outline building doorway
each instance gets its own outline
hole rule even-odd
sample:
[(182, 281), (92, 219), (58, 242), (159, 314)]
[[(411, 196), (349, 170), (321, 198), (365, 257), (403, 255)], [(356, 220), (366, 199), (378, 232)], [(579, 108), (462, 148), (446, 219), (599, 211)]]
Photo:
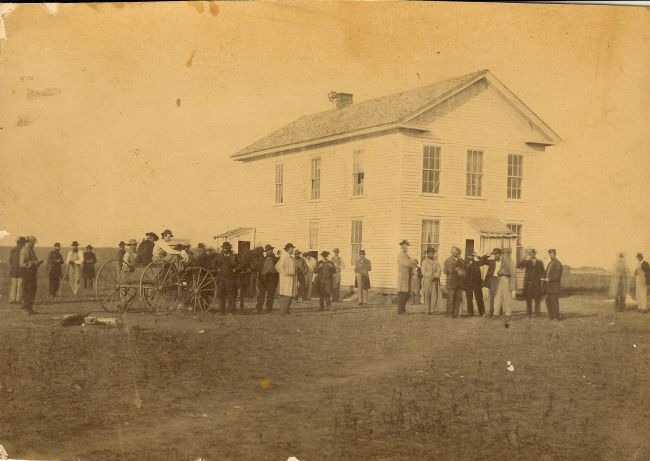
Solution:
[(464, 258), (467, 261), (472, 253), (474, 252), (474, 240), (472, 239), (466, 239), (465, 243), (465, 247)]

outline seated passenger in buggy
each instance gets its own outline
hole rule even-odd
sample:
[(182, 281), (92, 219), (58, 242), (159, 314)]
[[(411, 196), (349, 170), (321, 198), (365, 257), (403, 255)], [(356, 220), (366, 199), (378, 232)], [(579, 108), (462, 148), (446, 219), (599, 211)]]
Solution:
[(152, 262), (155, 243), (159, 239), (156, 234), (152, 232), (147, 232), (145, 238), (137, 247), (137, 254), (135, 260), (135, 265), (143, 267)]
[(174, 234), (168, 229), (162, 232), (162, 239), (156, 241), (153, 250), (153, 256), (154, 260), (163, 260), (167, 262), (174, 263), (180, 258), (184, 265), (189, 264), (190, 260), (188, 253), (182, 246), (171, 245), (170, 242)]

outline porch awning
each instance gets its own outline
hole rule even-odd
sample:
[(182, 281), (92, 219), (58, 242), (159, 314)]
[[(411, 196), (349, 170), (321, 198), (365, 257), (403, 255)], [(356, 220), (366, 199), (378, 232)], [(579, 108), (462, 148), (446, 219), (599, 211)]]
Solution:
[(473, 216), (471, 217), (463, 217), (463, 219), (483, 237), (502, 238), (517, 238), (516, 234), (505, 225), (502, 221), (495, 217), (489, 216)]
[(214, 239), (221, 238), (225, 239), (234, 238), (247, 234), (254, 231), (255, 227), (239, 227), (220, 234), (213, 237)]

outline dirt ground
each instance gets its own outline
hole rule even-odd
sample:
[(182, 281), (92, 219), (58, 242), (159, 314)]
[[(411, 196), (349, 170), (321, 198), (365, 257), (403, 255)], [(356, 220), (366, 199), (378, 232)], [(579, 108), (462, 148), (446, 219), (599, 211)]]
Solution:
[(650, 392), (649, 375), (650, 315), (614, 312), (610, 301), (602, 298), (572, 297), (561, 299), (562, 322), (525, 318), (521, 301), (515, 304), (515, 318), (508, 330), (501, 321), (472, 318), (450, 319), (442, 315), (426, 315), (422, 306), (409, 306), (407, 316), (397, 316), (395, 306), (358, 307), (354, 302), (343, 302), (322, 313), (314, 311), (315, 303), (296, 305), (292, 315), (206, 315), (178, 314), (162, 318), (138, 313), (118, 316), (124, 327), (79, 326), (61, 327), (64, 314), (101, 309), (92, 299), (36, 305), (37, 315), (25, 316), (14, 306), (0, 305), (0, 442), (13, 458), (104, 460), (287, 460), (291, 455), (301, 460), (413, 460), (524, 459), (547, 460), (650, 460)]

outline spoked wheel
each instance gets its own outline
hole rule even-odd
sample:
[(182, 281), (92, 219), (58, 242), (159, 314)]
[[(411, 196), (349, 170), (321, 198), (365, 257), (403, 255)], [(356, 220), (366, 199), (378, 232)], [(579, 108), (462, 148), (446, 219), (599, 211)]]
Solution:
[(126, 310), (133, 302), (137, 294), (136, 285), (127, 278), (121, 271), (121, 262), (117, 258), (104, 263), (99, 270), (96, 277), (95, 289), (98, 300), (103, 309), (109, 312), (117, 312)]
[(206, 269), (199, 267), (194, 267), (183, 272), (182, 281), (182, 294), (184, 304), (195, 313), (200, 313), (208, 311), (211, 304), (216, 297), (216, 280), (212, 274)]
[(162, 260), (150, 263), (145, 269), (140, 280), (140, 290), (142, 299), (147, 309), (151, 312), (161, 314), (167, 313), (177, 308), (180, 295), (180, 286), (181, 284), (180, 275), (175, 265)]

